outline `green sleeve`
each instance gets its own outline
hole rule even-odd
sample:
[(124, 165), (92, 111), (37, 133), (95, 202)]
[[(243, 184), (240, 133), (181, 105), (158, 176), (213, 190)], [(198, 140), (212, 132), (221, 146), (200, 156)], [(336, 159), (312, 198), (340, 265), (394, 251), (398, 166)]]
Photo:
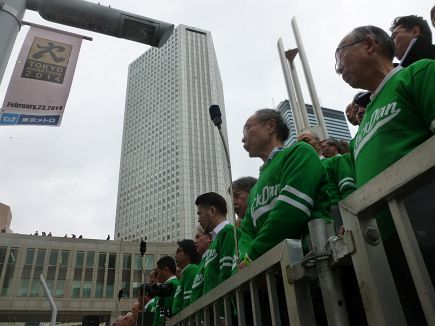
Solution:
[(225, 280), (229, 278), (232, 274), (232, 269), (234, 260), (235, 246), (235, 240), (234, 231), (235, 225), (229, 224), (220, 232), (225, 232), (224, 236), (220, 238), (219, 249), (219, 265), (220, 271), (219, 273), (218, 284), (222, 283)]
[[(251, 214), (249, 209), (248, 209), (242, 221), (240, 228), (240, 237), (238, 241), (238, 245), (239, 255), (240, 261), (244, 258), (249, 246), (252, 241), (256, 236), (257, 232), (254, 227)], [(248, 200), (248, 208), (250, 205), (249, 203), (250, 199), (248, 199)]]
[(164, 322), (163, 318), (160, 314), (159, 299), (159, 297), (155, 297), (155, 305), (154, 309), (155, 309), (153, 322), (152, 325), (153, 326), (160, 326), (164, 324)]
[(191, 304), (201, 297), (203, 293), (203, 289), (204, 271), (204, 260), (203, 258), (199, 265), (196, 273), (193, 279), (191, 291), (190, 304)]
[[(299, 143), (293, 146), (293, 150), (286, 151), (286, 155), (283, 159), (281, 174), (281, 189), (276, 201), (275, 205), (270, 212), (267, 219), (259, 231), (257, 236), (251, 243), (247, 251), (247, 255), (250, 260), (254, 260), (282, 241), (287, 238), (294, 239), (300, 239), (303, 233), (307, 228), (307, 224), (311, 217), (311, 212), (314, 208), (316, 196), (319, 189), (325, 186), (326, 181), (326, 177), (319, 158), (316, 152), (308, 145), (303, 143)], [(328, 195), (328, 206), (330, 204)]]
[(156, 302), (155, 297), (151, 299), (145, 306), (145, 312), (155, 312), (156, 304)]
[(331, 203), (332, 205), (336, 205), (342, 198), (338, 189), (338, 185), (336, 173), (338, 162), (338, 161), (341, 157), (341, 154), (330, 158), (327, 158), (321, 161), (326, 173), (327, 179), (327, 191), (331, 199)]
[(346, 198), (349, 195), (356, 190), (356, 186), (354, 166), (352, 157), (348, 152), (340, 157), (337, 168), (337, 172), (336, 172), (338, 184), (338, 188), (342, 199)]
[(183, 309), (189, 305), (190, 303), (193, 282), (199, 268), (198, 265), (192, 264), (190, 264), (183, 273), (183, 277), (182, 278), (184, 282), (183, 287)]
[(184, 294), (183, 289), (183, 278), (182, 276), (180, 283), (175, 292), (173, 301), (172, 310), (172, 314), (174, 315), (181, 311), (183, 308), (183, 298)]

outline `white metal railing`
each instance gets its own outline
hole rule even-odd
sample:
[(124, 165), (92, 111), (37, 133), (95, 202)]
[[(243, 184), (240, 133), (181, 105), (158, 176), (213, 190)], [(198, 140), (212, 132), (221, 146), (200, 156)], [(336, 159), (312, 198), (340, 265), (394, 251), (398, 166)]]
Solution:
[[(392, 216), (408, 263), (428, 325), (435, 325), (435, 297), (434, 290), (404, 204), (404, 198), (435, 180), (435, 135), (422, 144), (343, 201), (339, 205), (345, 228), (351, 231), (355, 242), (356, 251), (351, 256), (358, 280), (368, 321), (372, 325), (405, 325), (406, 323), (382, 243), (379, 237), (374, 215), (384, 208), (389, 207)], [(427, 217), (432, 219), (435, 212), (431, 212)]]
[(166, 325), (231, 325), (237, 319), (238, 325), (316, 325), (309, 283), (318, 277), (323, 299), (328, 325), (348, 325), (349, 323), (340, 283), (336, 274), (341, 262), (351, 257), (357, 278), (367, 320), (369, 325), (406, 325), (405, 316), (403, 312), (374, 216), (384, 208), (389, 207), (408, 263), (427, 323), (435, 326), (435, 293), (404, 204), (404, 198), (430, 183), (435, 181), (435, 140), (434, 136), (338, 204), (346, 231), (343, 237), (334, 236), (323, 220), (314, 220), (309, 223), (312, 251), (303, 258), (300, 240), (286, 240), (269, 251), (243, 270), (237, 273), (175, 316), (167, 321)]

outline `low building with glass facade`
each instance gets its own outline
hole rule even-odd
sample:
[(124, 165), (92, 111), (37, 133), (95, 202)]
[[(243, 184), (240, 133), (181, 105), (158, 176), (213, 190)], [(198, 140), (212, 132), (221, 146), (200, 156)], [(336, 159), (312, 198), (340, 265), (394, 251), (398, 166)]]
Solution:
[[(324, 117), (325, 123), (329, 138), (339, 139), (344, 140), (349, 142), (352, 138), (350, 132), (344, 112), (337, 110), (322, 107), (321, 109)], [(280, 112), (284, 120), (290, 129), (290, 133), (289, 137), (285, 143), (286, 147), (296, 142), (297, 139), (296, 130), (294, 123), (293, 114), (289, 100), (285, 100), (280, 102), (276, 109)], [(318, 125), (317, 119), (313, 109), (312, 105), (306, 104), (306, 107), (310, 128)]]
[[(144, 281), (148, 281), (149, 275), (159, 258), (166, 255), (174, 256), (177, 245), (173, 243), (147, 243), (147, 251), (143, 257), (140, 254), (140, 242), (102, 240), (22, 235), (16, 234), (0, 234), (0, 322), (50, 322), (51, 312), (49, 303), (40, 282), (40, 274), (44, 276), (58, 309), (58, 322), (80, 322), (87, 316), (97, 317), (99, 321), (108, 323), (114, 321), (122, 312), (129, 311), (135, 301), (137, 287)], [(123, 296), (119, 301), (118, 294), (122, 288)]]

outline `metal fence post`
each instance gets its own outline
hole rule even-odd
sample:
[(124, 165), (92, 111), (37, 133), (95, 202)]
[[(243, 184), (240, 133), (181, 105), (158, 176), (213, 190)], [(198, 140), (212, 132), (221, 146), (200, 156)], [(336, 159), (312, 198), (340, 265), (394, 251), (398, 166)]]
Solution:
[(406, 325), (406, 320), (399, 299), (380, 236), (375, 219), (367, 216), (357, 216), (346, 206), (346, 202), (351, 196), (339, 203), (340, 210), (345, 229), (351, 231), (355, 244), (356, 251), (351, 255), (361, 294), (367, 318), (369, 325)]
[(403, 201), (400, 201), (394, 198), (388, 202), (400, 240), (416, 289), (427, 321), (429, 325), (435, 325), (435, 295), (434, 288), (427, 270), (415, 236), (413, 230), (410, 220)]
[(313, 250), (314, 256), (318, 255), (320, 260), (316, 260), (316, 265), (326, 314), (329, 325), (339, 326), (341, 325), (345, 326), (349, 325), (349, 319), (347, 313), (346, 306), (342, 290), (341, 283), (335, 271), (332, 270), (329, 259), (330, 255), (327, 252), (326, 246), (328, 239), (326, 221), (322, 219), (313, 219), (308, 224)]
[(300, 240), (294, 240), (288, 239), (284, 241), (283, 253), (281, 261), (281, 271), (283, 278), (283, 282), (286, 300), (288, 317), (291, 325), (293, 326), (314, 325), (316, 324), (310, 289), (308, 283), (304, 282), (295, 282), (291, 276), (291, 265), (300, 261), (303, 257), (302, 246)]

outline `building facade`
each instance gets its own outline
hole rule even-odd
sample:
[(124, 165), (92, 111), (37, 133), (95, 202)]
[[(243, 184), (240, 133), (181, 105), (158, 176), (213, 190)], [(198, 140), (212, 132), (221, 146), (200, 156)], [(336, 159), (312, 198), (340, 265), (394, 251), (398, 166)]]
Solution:
[[(344, 112), (336, 110), (326, 108), (322, 108), (322, 110), (329, 138), (340, 139), (348, 141), (352, 139), (347, 122)], [(290, 129), (290, 135), (285, 144), (288, 145), (293, 144), (297, 138), (296, 131), (294, 126), (293, 113), (289, 102), (290, 101), (286, 100), (281, 102), (277, 107), (277, 109), (281, 114)], [(309, 122), (311, 127), (318, 125), (317, 121), (312, 105), (306, 104), (306, 108), (308, 115)]]
[(11, 222), (12, 218), (12, 215), (10, 207), (4, 204), (0, 203), (0, 232), (4, 233), (9, 232), (11, 232), (10, 227)]
[(208, 111), (211, 104), (218, 104), (222, 110), (225, 139), (226, 137), (223, 89), (216, 57), (210, 32), (181, 25), (175, 29), (173, 34), (163, 47), (150, 49), (129, 65), (129, 70), (118, 192), (115, 232), (115, 239), (133, 240), (140, 239), (155, 241), (174, 241), (185, 238), (193, 239), (197, 223), (196, 209), (194, 202), (197, 196), (205, 192), (214, 191), (224, 196), (229, 204), (230, 197), (227, 192), (230, 182), (229, 173), (218, 131), (211, 122)]
[[(131, 310), (136, 296), (136, 289), (143, 281), (147, 281), (150, 273), (160, 257), (167, 255), (173, 256), (177, 247), (176, 243), (147, 243), (147, 251), (143, 257), (140, 255), (139, 242), (101, 240), (37, 236), (14, 234), (0, 234), (0, 322), (50, 322), (51, 313), (49, 303), (40, 282), (40, 275), (42, 274), (58, 308), (58, 316), (57, 321), (66, 323), (79, 322), (86, 316), (97, 316), (101, 322), (113, 322), (119, 314)], [(123, 297), (119, 301), (118, 292), (123, 288)]]

